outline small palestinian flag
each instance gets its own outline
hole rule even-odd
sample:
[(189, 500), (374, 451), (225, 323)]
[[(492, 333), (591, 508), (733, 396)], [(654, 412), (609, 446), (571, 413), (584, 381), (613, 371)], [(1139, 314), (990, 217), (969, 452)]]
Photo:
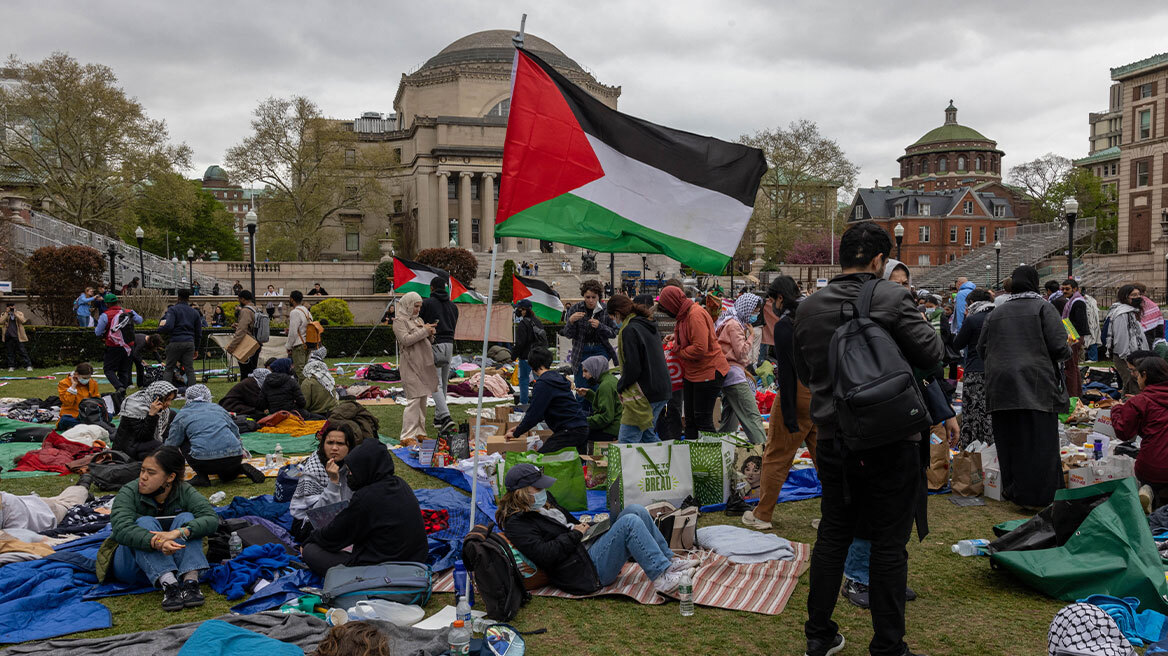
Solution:
[(430, 285), (435, 278), (448, 279), (451, 287), (450, 295), (452, 302), (461, 303), (485, 304), (485, 299), (476, 292), (470, 291), (460, 282), (450, 276), (446, 271), (414, 262), (394, 257), (394, 292), (401, 293), (415, 292), (424, 298), (429, 298), (431, 290)]
[(545, 283), (535, 278), (523, 277), (513, 274), (513, 302), (518, 302), (525, 299), (532, 303), (532, 309), (536, 316), (545, 321), (552, 322), (557, 322), (562, 319), (565, 308), (558, 295), (552, 288)]
[(701, 272), (721, 272), (735, 251), (749, 221), (766, 162), (760, 150), (653, 124), (611, 109), (569, 81), (531, 52), (517, 51), (500, 186), (496, 235), (535, 238), (607, 252), (663, 253)]
[(463, 284), (456, 279), (451, 278), (451, 285), (450, 296), (452, 301), (456, 303), (477, 304), (485, 304), (487, 299), (477, 292), (472, 290), (468, 290)]

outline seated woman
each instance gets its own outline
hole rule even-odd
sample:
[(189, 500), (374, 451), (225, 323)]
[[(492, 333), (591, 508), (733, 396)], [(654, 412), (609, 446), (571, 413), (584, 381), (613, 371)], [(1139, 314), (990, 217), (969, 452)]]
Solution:
[(1135, 369), (1135, 378), (1141, 391), (1124, 403), (1111, 407), (1111, 422), (1117, 438), (1128, 442), (1142, 435), (1140, 447), (1135, 464), (1135, 474), (1142, 486), (1140, 491), (1141, 495), (1154, 509), (1168, 503), (1168, 362), (1158, 357), (1143, 357)]
[(322, 346), (312, 352), (302, 370), (303, 378), (301, 385), (301, 390), (305, 400), (305, 412), (317, 415), (326, 415), (337, 405), (337, 395), (335, 381), (328, 369), (325, 359), (328, 350)]
[(311, 526), (306, 519), (308, 510), (352, 499), (352, 493), (347, 484), (346, 477), (341, 475), (342, 462), (356, 446), (356, 438), (352, 426), (348, 424), (334, 424), (330, 422), (323, 427), (318, 450), (301, 462), (302, 473), (291, 501), (290, 512), (294, 520), (292, 534), (301, 540), (311, 532)]
[(504, 480), (507, 491), (499, 501), (496, 521), (514, 547), (547, 574), (553, 585), (570, 594), (590, 594), (615, 581), (631, 556), (652, 581), (659, 592), (670, 593), (677, 588), (684, 573), (696, 567), (697, 561), (676, 558), (644, 507), (630, 504), (614, 519), (610, 529), (586, 546), (581, 542), (588, 526), (577, 522), (570, 512), (559, 506), (547, 489), (556, 482), (531, 463), (520, 463), (508, 470)]
[(292, 360), (288, 358), (279, 358), (269, 365), (270, 373), (262, 383), (260, 395), (260, 407), (265, 414), (271, 414), (285, 410), (296, 413), (304, 412), (305, 406), (305, 398), (296, 379), (292, 374)]
[[(58, 382), (57, 395), (60, 400), (60, 421), (58, 428), (63, 431), (75, 425), (80, 403), (87, 398), (100, 398), (97, 381), (92, 379), (93, 367), (89, 362), (80, 362), (68, 376)], [(70, 417), (74, 421), (66, 421), (65, 417)]]
[(199, 588), (198, 575), (209, 566), (203, 550), (203, 539), (218, 530), (219, 518), (210, 502), (195, 489), (183, 481), (185, 470), (183, 455), (178, 448), (163, 446), (145, 457), (138, 479), (122, 487), (117, 494), (110, 512), (111, 535), (100, 547), (96, 560), (97, 580), (103, 582), (114, 580), (129, 583), (149, 583), (163, 590), (162, 609), (170, 612), (203, 605), (204, 597)]
[(260, 398), (262, 384), (270, 373), (268, 368), (256, 368), (249, 376), (232, 387), (219, 401), (219, 405), (229, 412), (239, 416), (256, 419), (261, 418), (264, 414)]
[[(314, 530), (306, 540), (302, 552), (304, 562), (316, 573), (322, 576), (332, 567), (338, 565), (367, 565), (392, 561), (427, 562), (428, 544), (418, 502), (408, 484), (394, 474), (394, 465), (386, 447), (376, 439), (363, 441), (344, 458), (342, 463), (348, 486), (353, 492), (348, 506), (338, 514), (328, 526)], [(342, 550), (351, 545), (351, 554)]]
[(617, 392), (617, 378), (609, 367), (608, 357), (603, 355), (587, 357), (582, 363), (583, 377), (588, 380), (591, 387), (577, 387), (577, 393), (585, 397), (592, 409), (587, 418), (589, 432), (588, 437), (589, 442), (613, 442), (617, 441), (621, 423), (622, 405)]
[(253, 483), (262, 483), (265, 479), (264, 473), (244, 461), (249, 455), (241, 440), (238, 428), (226, 410), (213, 402), (210, 390), (205, 385), (197, 384), (187, 388), (185, 395), (186, 403), (173, 419), (165, 445), (177, 447), (183, 452), (196, 475), (189, 481), (191, 485), (202, 487), (210, 485), (209, 475), (216, 474), (221, 483), (227, 483), (245, 474)]
[(175, 413), (168, 408), (177, 395), (176, 386), (164, 381), (156, 381), (146, 388), (127, 397), (123, 403), (121, 410), (121, 420), (113, 439), (113, 449), (123, 452), (136, 460), (140, 460), (163, 444), (167, 436), (171, 420)]

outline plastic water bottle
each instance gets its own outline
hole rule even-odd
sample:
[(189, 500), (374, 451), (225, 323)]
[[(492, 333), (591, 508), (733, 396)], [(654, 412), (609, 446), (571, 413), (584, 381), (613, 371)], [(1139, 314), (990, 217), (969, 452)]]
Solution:
[(229, 539), (228, 545), (230, 557), (233, 558), (237, 557), (243, 550), (243, 546), (242, 541), (237, 532), (233, 531)]
[(962, 540), (952, 546), (951, 551), (964, 557), (983, 555), (988, 555), (988, 551), (989, 541), (984, 539), (971, 539), (967, 540)]
[(680, 614), (684, 617), (688, 617), (694, 615), (693, 586), (691, 576), (687, 570), (683, 575), (678, 588), (678, 594), (680, 601)]
[(472, 616), (470, 607), (466, 596), (459, 596), (456, 608), (456, 619), (463, 621), (464, 626), (471, 627), (472, 625)]
[(283, 467), (284, 461), (283, 448), (278, 442), (275, 447), (274, 456), (274, 465), (278, 467)]
[(462, 560), (456, 560), (454, 567), (454, 582), (456, 598), (460, 599), (465, 597), (469, 607), (473, 607), (474, 603), (473, 588), (470, 584), (469, 575)]
[(209, 498), (210, 503), (217, 505), (223, 502), (226, 498), (226, 493), (221, 490), (211, 495)]
[(470, 652), (470, 647), (471, 633), (462, 620), (455, 620), (452, 624), (451, 630), (449, 634), (449, 653), (454, 656), (468, 656)]
[(1098, 461), (1103, 459), (1103, 441), (1099, 439), (1095, 439), (1093, 445), (1093, 459)]

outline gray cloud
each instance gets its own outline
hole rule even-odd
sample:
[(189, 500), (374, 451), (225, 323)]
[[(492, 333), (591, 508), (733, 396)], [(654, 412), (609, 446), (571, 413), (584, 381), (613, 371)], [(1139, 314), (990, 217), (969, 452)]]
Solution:
[(659, 2), (600, 0), (584, 3), (451, 2), (389, 3), (274, 1), (175, 3), (136, 1), (78, 3), (59, 0), (5, 2), (5, 51), (31, 61), (57, 50), (112, 67), (128, 93), (142, 100), (151, 116), (167, 120), (173, 138), (193, 147), (197, 174), (247, 134), (251, 110), (265, 97), (307, 94), (331, 116), (350, 117), (369, 110), (390, 112), (399, 78), (460, 36), (483, 29), (517, 28), (520, 13), (529, 11), (528, 30), (554, 43), (605, 83), (623, 86), (621, 109), (656, 122), (727, 139), (801, 118), (814, 119), (862, 168), (860, 183), (889, 182), (904, 147), (941, 122), (948, 99), (956, 100), (960, 121), (999, 141), (1009, 167), (1050, 151), (1077, 158), (1087, 151), (1087, 113), (1105, 108), (1111, 68), (1163, 51), (1162, 26), (1168, 16), (1168, 5), (1142, 0), (1116, 5), (1078, 0), (993, 1), (980, 3), (906, 2)]

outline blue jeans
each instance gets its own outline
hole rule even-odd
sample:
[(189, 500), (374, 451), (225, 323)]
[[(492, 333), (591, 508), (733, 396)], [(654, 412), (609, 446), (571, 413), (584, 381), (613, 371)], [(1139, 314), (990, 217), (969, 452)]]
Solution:
[[(608, 351), (603, 345), (598, 344), (581, 345), (577, 361), (580, 363), (575, 366), (574, 382), (577, 388), (587, 388), (592, 389), (596, 383), (583, 377), (582, 362), (587, 358), (598, 355), (608, 356)], [(578, 398), (586, 416), (591, 414), (591, 404), (584, 396)]]
[(606, 586), (614, 582), (630, 556), (640, 565), (650, 579), (656, 579), (668, 569), (674, 554), (643, 506), (629, 505), (619, 515), (608, 532), (598, 538), (587, 550), (595, 565), (601, 583)]
[(530, 365), (526, 359), (520, 359), (518, 362), (518, 379), (519, 383), (520, 405), (528, 405), (531, 371)]
[(1087, 348), (1087, 359), (1091, 361), (1098, 361), (1099, 344), (1093, 344)]
[(90, 327), (90, 322), (91, 318), (87, 316), (82, 316), (78, 315), (77, 317), (78, 327), (82, 328), (86, 328)]
[[(115, 552), (112, 565), (112, 573), (117, 580), (127, 583), (157, 584), (158, 579), (167, 572), (175, 572), (178, 577), (188, 572), (207, 569), (209, 565), (203, 552), (201, 539), (190, 542), (185, 548), (171, 555), (152, 550), (139, 550), (122, 545), (118, 546)], [(156, 518), (147, 516), (137, 518), (136, 525), (151, 531), (160, 531), (164, 530)], [(194, 519), (194, 514), (185, 512), (175, 516), (167, 530), (178, 529)]]
[(650, 443), (659, 442), (660, 440), (655, 428), (658, 419), (668, 402), (668, 400), (664, 401), (656, 402), (650, 404), (652, 411), (653, 421), (647, 429), (643, 431), (636, 426), (621, 424), (618, 433), (618, 442), (623, 443)]
[(849, 548), (844, 568), (845, 577), (850, 580), (863, 585), (869, 585), (870, 578), (869, 573), (871, 550), (871, 540), (855, 538)]

